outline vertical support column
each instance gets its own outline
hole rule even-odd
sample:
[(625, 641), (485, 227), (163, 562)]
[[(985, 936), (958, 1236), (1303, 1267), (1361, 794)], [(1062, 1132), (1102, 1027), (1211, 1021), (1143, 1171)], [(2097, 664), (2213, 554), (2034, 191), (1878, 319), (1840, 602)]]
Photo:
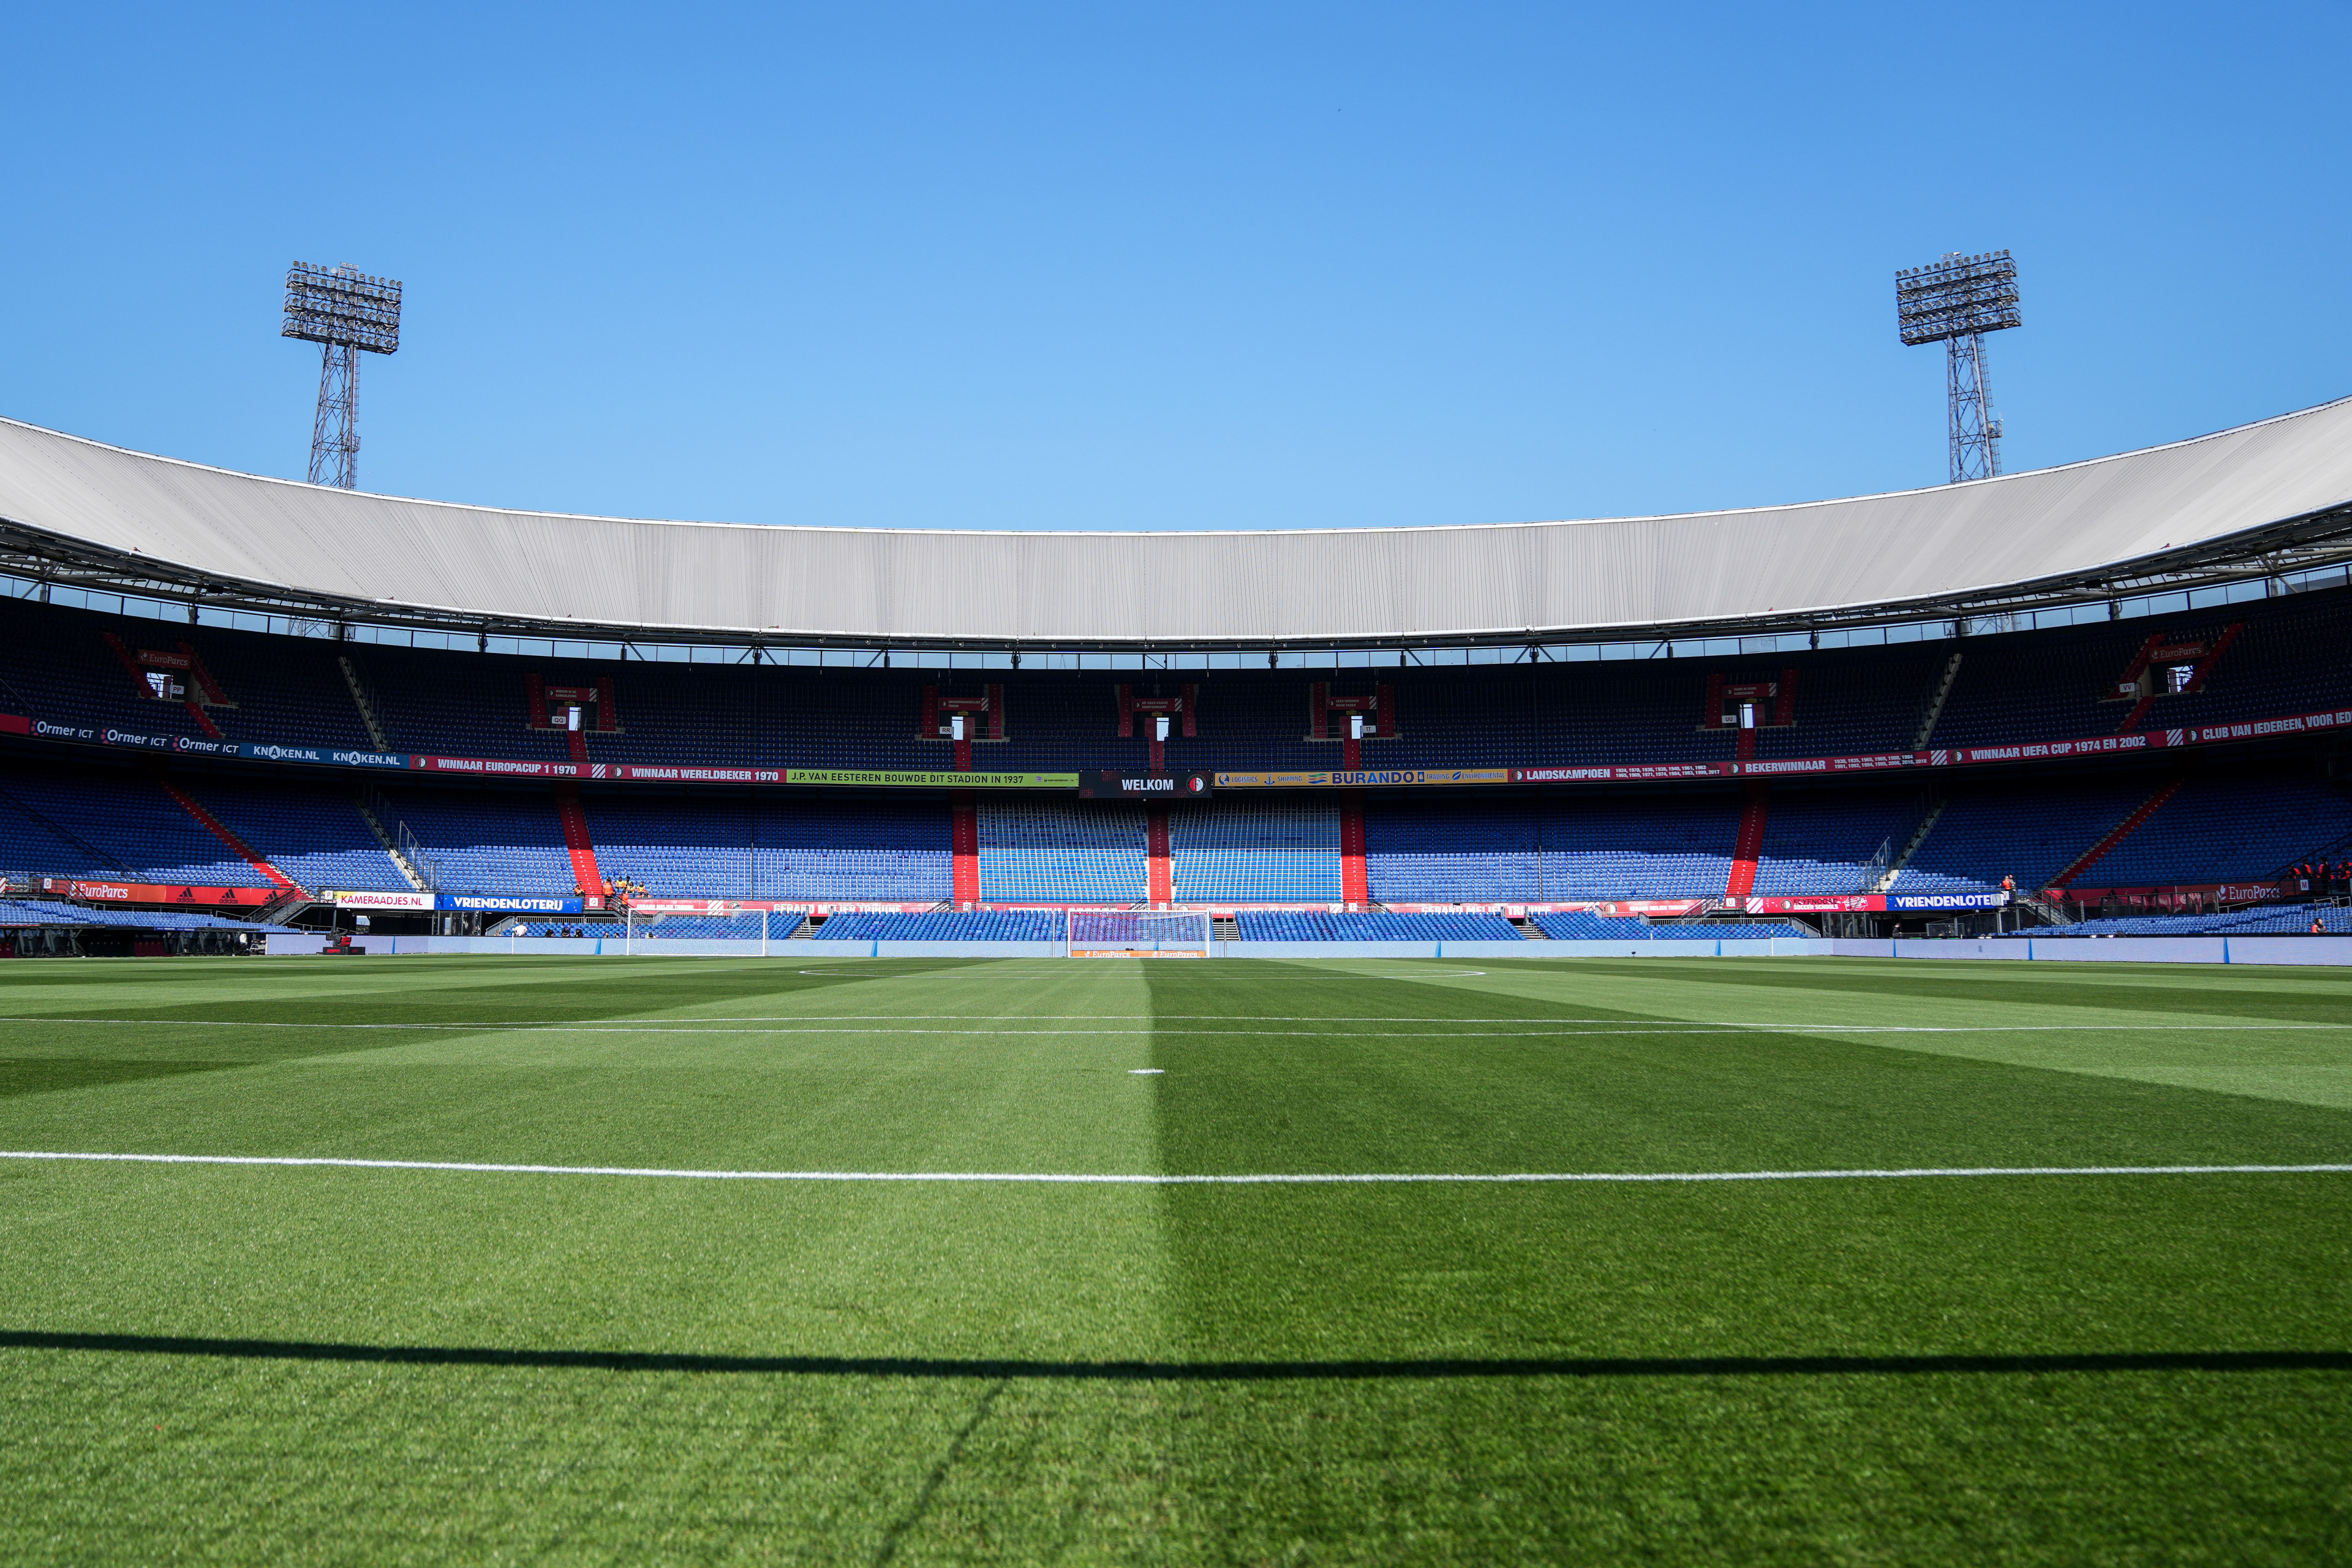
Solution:
[(1342, 793), (1340, 829), (1343, 901), (1353, 908), (1370, 904), (1366, 846), (1364, 794), (1359, 790), (1349, 790)]
[(1753, 890), (1769, 813), (1767, 789), (1761, 783), (1746, 785), (1744, 804), (1737, 836), (1732, 864), (1725, 897), (1736, 901), (1749, 897)]
[(577, 787), (573, 785), (557, 785), (555, 795), (564, 839), (579, 889), (584, 896), (602, 897), (603, 879)]
[(1162, 805), (1148, 805), (1148, 900), (1154, 907), (1163, 907), (1173, 902), (1168, 806)]
[(953, 901), (960, 906), (977, 903), (982, 898), (978, 837), (976, 797), (971, 791), (958, 791), (951, 794)]

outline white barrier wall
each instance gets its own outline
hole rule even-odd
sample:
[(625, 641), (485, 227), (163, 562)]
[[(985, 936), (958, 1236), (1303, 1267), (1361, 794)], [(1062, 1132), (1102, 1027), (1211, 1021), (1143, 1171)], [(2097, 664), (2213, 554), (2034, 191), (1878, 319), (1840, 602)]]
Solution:
[(1710, 939), (1648, 941), (1509, 941), (1423, 942), (1219, 942), (1212, 944), (1215, 957), (1267, 959), (1372, 958), (1556, 960), (1580, 958), (1638, 958), (1761, 957), (1804, 954), (1822, 947), (1818, 941), (1801, 939)]
[(1059, 957), (1064, 944), (1051, 942), (935, 942), (805, 941), (730, 939), (648, 939), (640, 934), (633, 944), (620, 935), (599, 938), (404, 937), (397, 939), (401, 954), (460, 952), (659, 957), (697, 957), (830, 959), (873, 957), (957, 957), (971, 958)]
[[(2352, 966), (2352, 936), (2086, 938), (2038, 936), (1998, 939), (1803, 939), (1610, 942), (1217, 942), (1212, 954), (1220, 958), (1517, 960), (1741, 958), (1809, 956), (1889, 959)], [(833, 942), (639, 939), (635, 957), (761, 957), (811, 961), (920, 957), (983, 959), (1060, 957), (1066, 950), (1061, 942)], [(624, 939), (372, 936), (354, 939), (353, 946), (372, 955), (455, 953), (621, 957), (630, 952)], [(306, 934), (266, 936), (268, 955), (317, 955), (325, 948), (324, 935)]]
[(2352, 965), (2352, 936), (2074, 937), (2036, 935), (1997, 939), (1832, 940), (1814, 945), (1834, 956), (1920, 959), (1984, 959), (2039, 962), (2239, 963), (2303, 965)]

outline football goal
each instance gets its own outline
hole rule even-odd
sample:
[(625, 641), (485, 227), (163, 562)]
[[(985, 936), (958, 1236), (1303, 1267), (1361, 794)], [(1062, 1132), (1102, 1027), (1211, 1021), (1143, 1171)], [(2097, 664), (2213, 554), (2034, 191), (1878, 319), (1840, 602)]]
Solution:
[(1069, 914), (1069, 952), (1072, 957), (1205, 957), (1210, 954), (1211, 923), (1206, 911), (1073, 910)]

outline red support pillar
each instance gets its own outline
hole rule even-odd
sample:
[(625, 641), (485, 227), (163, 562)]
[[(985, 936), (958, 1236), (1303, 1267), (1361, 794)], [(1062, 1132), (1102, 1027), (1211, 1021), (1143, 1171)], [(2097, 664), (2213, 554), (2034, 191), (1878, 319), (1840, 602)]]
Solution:
[(1171, 904), (1173, 900), (1168, 808), (1160, 804), (1148, 806), (1148, 899), (1154, 907)]
[(981, 901), (981, 809), (978, 797), (969, 790), (959, 790), (948, 799), (948, 809), (952, 816), (952, 840), (955, 844), (955, 902), (959, 905)]
[(1769, 812), (1766, 785), (1753, 783), (1747, 786), (1742, 814), (1738, 826), (1732, 864), (1726, 892), (1727, 900), (1746, 900), (1753, 891)]
[(951, 794), (952, 900), (959, 906), (979, 903), (982, 897), (978, 837), (976, 797), (971, 791), (958, 791)]
[(1366, 846), (1364, 795), (1360, 790), (1343, 791), (1340, 820), (1342, 887), (1343, 901), (1353, 908), (1370, 904)]
[(576, 884), (584, 896), (602, 897), (603, 880), (590, 830), (576, 786), (560, 784), (554, 791), (564, 839), (574, 871)]

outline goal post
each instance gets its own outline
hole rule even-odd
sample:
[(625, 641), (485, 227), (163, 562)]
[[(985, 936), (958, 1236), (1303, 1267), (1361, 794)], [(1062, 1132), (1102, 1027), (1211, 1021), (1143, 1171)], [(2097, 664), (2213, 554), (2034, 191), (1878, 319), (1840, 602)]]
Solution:
[(1073, 910), (1069, 911), (1068, 952), (1072, 957), (1208, 957), (1211, 952), (1211, 921), (1205, 911)]

